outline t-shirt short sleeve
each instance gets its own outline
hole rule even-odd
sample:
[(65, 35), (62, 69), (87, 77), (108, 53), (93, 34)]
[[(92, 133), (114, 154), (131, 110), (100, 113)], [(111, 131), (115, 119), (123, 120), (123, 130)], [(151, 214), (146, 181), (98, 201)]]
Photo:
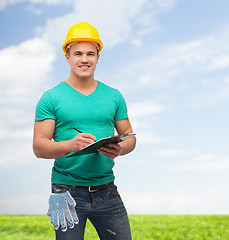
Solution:
[(41, 121), (47, 119), (52, 119), (56, 120), (55, 112), (54, 110), (53, 101), (49, 93), (46, 91), (42, 96), (39, 101), (36, 108), (35, 117), (35, 121)]
[(118, 102), (119, 102), (115, 117), (115, 121), (122, 120), (128, 118), (127, 108), (125, 100), (121, 93), (118, 90)]

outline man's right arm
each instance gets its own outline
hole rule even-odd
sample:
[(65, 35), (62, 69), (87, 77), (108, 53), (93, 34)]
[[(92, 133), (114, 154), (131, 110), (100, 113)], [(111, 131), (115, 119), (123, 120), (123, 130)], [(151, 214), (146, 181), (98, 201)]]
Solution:
[(36, 121), (34, 126), (33, 149), (33, 150), (35, 154), (38, 158), (53, 159), (65, 156), (66, 155), (71, 152), (76, 152), (87, 146), (92, 143), (96, 140), (95, 136), (85, 133), (80, 133), (76, 135), (73, 139), (65, 141), (57, 142), (53, 141), (52, 139), (55, 129), (55, 120), (51, 119), (46, 119), (42, 121)]

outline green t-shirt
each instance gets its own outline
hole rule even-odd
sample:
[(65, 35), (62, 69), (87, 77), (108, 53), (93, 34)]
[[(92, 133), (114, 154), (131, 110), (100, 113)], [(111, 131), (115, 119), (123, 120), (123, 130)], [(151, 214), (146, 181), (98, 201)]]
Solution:
[[(128, 118), (126, 104), (124, 99), (119, 91), (104, 84), (98, 81), (98, 84), (96, 90), (88, 96), (82, 94), (74, 89), (64, 81), (55, 87), (45, 92), (39, 101), (36, 108), (35, 121), (41, 121), (47, 119), (54, 119), (56, 123), (53, 140), (58, 142), (73, 139), (78, 133), (72, 128), (74, 127), (85, 133), (90, 133), (98, 139), (114, 135), (115, 120), (116, 121)], [(52, 183), (80, 186), (94, 186), (104, 184), (114, 180), (113, 168), (114, 164), (114, 160), (107, 157), (101, 153), (96, 153), (69, 158), (63, 157), (55, 159), (52, 171)]]

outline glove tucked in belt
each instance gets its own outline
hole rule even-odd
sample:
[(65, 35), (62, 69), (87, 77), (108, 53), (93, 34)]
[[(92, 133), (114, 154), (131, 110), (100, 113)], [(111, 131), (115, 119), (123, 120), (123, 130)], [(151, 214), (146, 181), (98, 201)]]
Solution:
[(79, 220), (75, 209), (76, 203), (68, 191), (64, 193), (55, 194), (51, 194), (49, 200), (49, 209), (47, 215), (49, 217), (50, 217), (51, 222), (54, 226), (55, 230), (56, 230), (61, 226), (61, 231), (66, 231), (67, 229), (67, 222), (69, 228), (73, 228), (74, 224), (78, 224)]

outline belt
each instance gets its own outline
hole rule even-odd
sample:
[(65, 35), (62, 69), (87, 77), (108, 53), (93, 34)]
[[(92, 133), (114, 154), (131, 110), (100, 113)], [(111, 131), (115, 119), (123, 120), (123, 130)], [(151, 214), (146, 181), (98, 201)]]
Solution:
[(114, 183), (115, 182), (111, 182), (106, 184), (95, 186), (75, 186), (73, 187), (79, 188), (88, 189), (89, 192), (94, 192), (102, 189), (105, 188)]

